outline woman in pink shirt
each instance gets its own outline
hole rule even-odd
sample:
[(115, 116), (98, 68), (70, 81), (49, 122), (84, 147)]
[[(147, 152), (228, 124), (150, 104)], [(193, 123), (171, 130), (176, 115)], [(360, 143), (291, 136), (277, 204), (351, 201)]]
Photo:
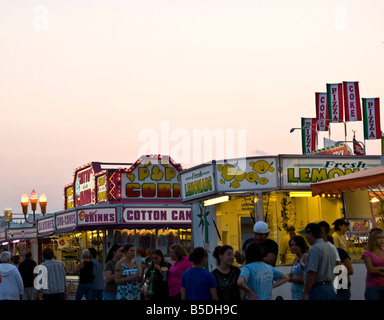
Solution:
[(362, 257), (364, 261), (365, 265), (367, 269), (366, 284), (365, 297), (366, 300), (384, 300), (384, 250), (383, 252), (384, 244), (384, 235), (383, 230), (378, 228), (373, 228), (370, 232), (368, 240), (367, 250), (364, 252)]
[(181, 300), (181, 282), (182, 274), (187, 270), (193, 266), (192, 262), (188, 258), (187, 253), (183, 246), (179, 244), (173, 244), (169, 249), (169, 253), (172, 260), (175, 261), (169, 269), (168, 272), (168, 282), (170, 299), (177, 300)]

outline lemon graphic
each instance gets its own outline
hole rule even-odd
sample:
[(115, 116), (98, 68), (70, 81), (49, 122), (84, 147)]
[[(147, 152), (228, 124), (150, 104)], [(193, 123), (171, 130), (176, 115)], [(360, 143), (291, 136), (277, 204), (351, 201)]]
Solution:
[(259, 179), (258, 182), (259, 184), (264, 185), (267, 183), (268, 183), (269, 180), (267, 178), (263, 177)]
[(274, 172), (275, 170), (275, 168), (271, 166), (270, 166), (269, 170), (270, 172)]
[(264, 160), (260, 160), (255, 163), (256, 162), (250, 162), (250, 164), (253, 168), (253, 170), (260, 174), (263, 174), (268, 171), (271, 166), (267, 161)]
[(246, 172), (242, 171), (243, 170), (239, 170), (236, 172), (235, 179), (235, 180), (239, 181), (243, 181), (246, 176)]
[(236, 188), (240, 187), (240, 183), (239, 182), (235, 180), (235, 182), (234, 180), (231, 184), (231, 187)]
[(259, 177), (257, 173), (250, 171), (252, 172), (248, 172), (245, 177), (245, 178), (247, 181), (253, 183), (251, 182), (256, 182)]
[(217, 166), (218, 171), (221, 171), (221, 174), (222, 178), (228, 181), (232, 180), (236, 175), (237, 171), (235, 167), (233, 165), (227, 164), (223, 167), (222, 165), (218, 165), (218, 168)]

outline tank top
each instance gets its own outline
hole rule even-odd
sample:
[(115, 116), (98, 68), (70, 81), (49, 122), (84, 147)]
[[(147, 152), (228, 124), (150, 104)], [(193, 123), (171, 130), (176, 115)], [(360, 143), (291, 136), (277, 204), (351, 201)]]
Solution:
[(93, 261), (83, 261), (84, 265), (84, 266), (80, 271), (80, 278), (79, 283), (92, 283)]
[[(291, 287), (292, 299), (293, 300), (301, 300), (302, 295), (304, 288), (304, 284), (292, 283)], [(304, 254), (300, 260), (299, 262), (296, 258), (292, 267), (291, 272), (293, 276), (302, 275), (304, 270), (305, 265), (304, 265), (302, 261), (305, 256), (308, 254)]]

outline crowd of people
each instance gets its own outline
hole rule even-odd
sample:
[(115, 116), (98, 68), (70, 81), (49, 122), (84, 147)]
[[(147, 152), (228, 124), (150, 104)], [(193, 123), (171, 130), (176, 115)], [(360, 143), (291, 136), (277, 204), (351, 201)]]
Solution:
[[(347, 300), (351, 298), (351, 285), (350, 276), (354, 273), (351, 260), (346, 251), (347, 245), (344, 237), (349, 223), (341, 218), (334, 222), (335, 232), (330, 236), (330, 226), (327, 222), (309, 223), (300, 234), (296, 234), (293, 228), (289, 228), (286, 239), (289, 250), (288, 258), (292, 266), (289, 273), (285, 274), (275, 267), (279, 249), (277, 243), (269, 238), (269, 227), (264, 221), (255, 222), (253, 238), (247, 239), (240, 251), (236, 251), (229, 245), (218, 246), (211, 252), (216, 261), (216, 268), (211, 272), (207, 271), (208, 252), (205, 248), (197, 247), (188, 255), (182, 244), (174, 244), (168, 249), (172, 264), (167, 262), (162, 251), (157, 249), (152, 252), (150, 257), (138, 262), (136, 258), (136, 249), (134, 243), (128, 243), (123, 246), (115, 244), (110, 249), (106, 258), (103, 271), (97, 256), (97, 251), (92, 248), (82, 250), (82, 258), (75, 273), (79, 275), (79, 284), (77, 288), (75, 299), (100, 300), (227, 300), (272, 300), (272, 288), (291, 283), (291, 300), (325, 300), (334, 299)], [(37, 299), (50, 300), (66, 300), (66, 274), (62, 263), (54, 259), (53, 250), (47, 246), (43, 251), (44, 265), (48, 275), (46, 287), (39, 291), (35, 290), (36, 264), (29, 252), (25, 254), (25, 259), (21, 262), (5, 250), (0, 255), (0, 300), (33, 300)], [(366, 300), (384, 300), (384, 231), (378, 228), (370, 230), (367, 247), (362, 257), (367, 270), (365, 296)], [(338, 275), (337, 270), (347, 274), (347, 284), (335, 287), (334, 280)], [(280, 256), (287, 254), (287, 250), (281, 248)]]

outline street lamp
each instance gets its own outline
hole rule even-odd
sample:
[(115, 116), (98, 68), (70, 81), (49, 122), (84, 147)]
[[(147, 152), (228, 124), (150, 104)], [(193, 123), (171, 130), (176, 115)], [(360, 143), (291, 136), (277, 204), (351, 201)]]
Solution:
[(305, 130), (310, 129), (314, 131), (316, 135), (316, 144), (318, 141), (318, 132), (316, 131), (317, 130), (309, 126), (305, 126), (301, 128), (292, 128), (290, 129), (290, 133), (292, 133), (296, 130)]
[(314, 131), (315, 133), (315, 149), (317, 149), (318, 141), (318, 134), (317, 130), (313, 128), (309, 125), (306, 125), (301, 128), (292, 128), (290, 129), (290, 133), (292, 133), (296, 130), (305, 130), (309, 129)]
[[(26, 222), (31, 224), (35, 224), (36, 221), (35, 216), (35, 212), (37, 208), (37, 203), (39, 202), (40, 203), (41, 213), (44, 215), (46, 213), (47, 199), (46, 195), (44, 193), (40, 195), (40, 197), (38, 200), (38, 196), (35, 190), (33, 190), (30, 195), (30, 199), (26, 193), (24, 193), (21, 197), (21, 204), (24, 216), (24, 218)], [(27, 220), (28, 205), (30, 201), (31, 205), (31, 208), (33, 212), (33, 221), (31, 222)]]

